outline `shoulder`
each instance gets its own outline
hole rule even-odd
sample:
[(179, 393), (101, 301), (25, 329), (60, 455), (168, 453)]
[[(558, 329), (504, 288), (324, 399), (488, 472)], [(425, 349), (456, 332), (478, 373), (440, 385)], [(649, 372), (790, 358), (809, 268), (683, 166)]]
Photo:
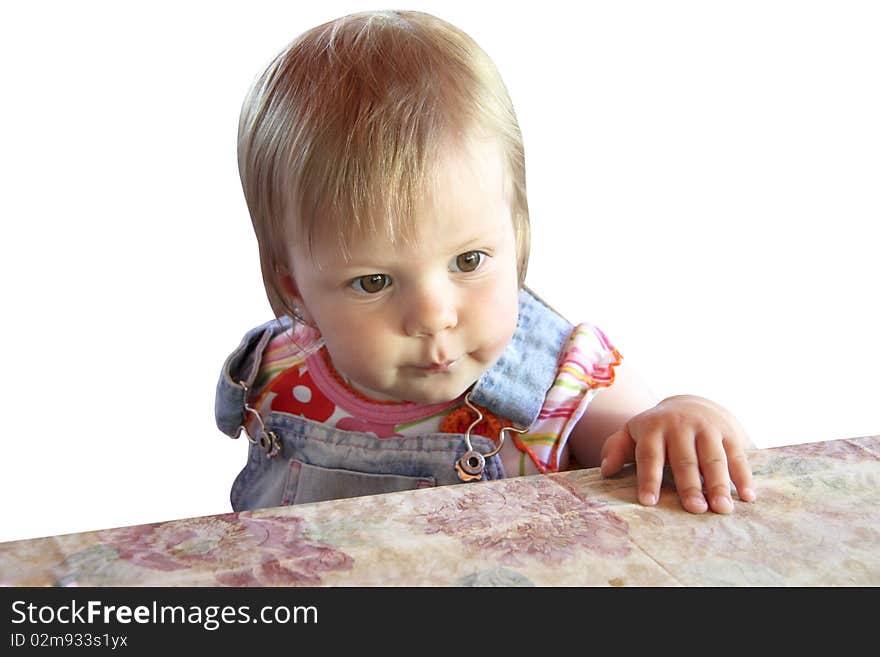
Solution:
[(594, 325), (587, 323), (581, 323), (574, 327), (560, 354), (556, 374), (552, 384), (545, 395), (539, 419), (558, 416), (561, 408), (566, 410), (566, 425), (571, 426), (583, 413), (597, 391), (611, 386), (615, 382), (616, 370), (622, 361), (622, 356), (602, 331)]
[(267, 385), (281, 374), (290, 370), (304, 371), (307, 359), (319, 350), (323, 343), (318, 332), (309, 327), (293, 323), (287, 317), (268, 324), (267, 332), (263, 337), (264, 346), (253, 354), (258, 370), (252, 394), (258, 396), (266, 389)]
[(610, 386), (614, 379), (614, 368), (622, 362), (621, 354), (602, 331), (597, 326), (587, 323), (581, 323), (574, 327), (560, 357), (558, 376), (571, 375), (588, 387)]
[[(572, 328), (558, 355), (555, 375), (544, 397), (538, 416), (526, 432), (514, 439), (516, 446), (529, 455), (531, 463), (538, 472), (554, 472), (566, 467), (568, 438), (598, 390), (610, 386), (615, 381), (615, 368), (621, 364), (621, 355), (603, 332), (592, 324), (582, 323)], [(525, 465), (519, 469), (522, 474), (530, 473), (531, 469)]]

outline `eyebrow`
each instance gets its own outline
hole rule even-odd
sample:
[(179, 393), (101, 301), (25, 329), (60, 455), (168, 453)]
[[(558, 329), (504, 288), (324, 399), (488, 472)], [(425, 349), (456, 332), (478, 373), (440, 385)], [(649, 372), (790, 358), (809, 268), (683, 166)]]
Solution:
[[(461, 241), (457, 242), (457, 246), (452, 250), (458, 253), (465, 252), (484, 245), (489, 246), (496, 244), (501, 240), (501, 236), (498, 230), (490, 230), (492, 229), (478, 232), (469, 235), (466, 233), (467, 237)], [(498, 227), (493, 220), (492, 228), (498, 229)]]

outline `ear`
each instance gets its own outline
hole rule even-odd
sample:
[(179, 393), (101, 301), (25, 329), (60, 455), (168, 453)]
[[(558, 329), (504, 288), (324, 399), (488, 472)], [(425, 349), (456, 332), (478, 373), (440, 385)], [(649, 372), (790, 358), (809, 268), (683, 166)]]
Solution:
[(295, 319), (314, 327), (313, 320), (304, 302), (294, 279), (292, 275), (286, 267), (278, 266), (276, 271), (281, 291), (284, 296), (285, 302), (295, 310)]
[(286, 300), (301, 300), (297, 286), (293, 277), (286, 267), (278, 266), (275, 269), (277, 279), (280, 285), (280, 288)]

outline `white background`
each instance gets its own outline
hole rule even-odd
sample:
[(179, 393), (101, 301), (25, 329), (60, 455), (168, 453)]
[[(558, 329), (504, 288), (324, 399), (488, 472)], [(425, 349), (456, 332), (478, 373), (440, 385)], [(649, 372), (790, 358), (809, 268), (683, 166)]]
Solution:
[[(873, 2), (736, 2), (410, 2), (470, 32), (494, 59), (509, 86), (525, 138), (534, 241), (528, 283), (571, 319), (599, 324), (660, 397), (688, 391), (715, 399), (737, 414), (759, 447), (880, 433), (877, 373), (880, 362), (875, 223), (880, 219), (880, 15)], [(246, 442), (227, 439), (213, 425), (214, 388), (222, 362), (248, 328), (269, 319), (255, 245), (237, 174), (235, 142), (239, 106), (253, 77), (293, 36), (323, 21), (372, 6), (350, 2), (40, 2), (5, 4), (0, 17), (2, 323), (0, 541), (227, 512), (229, 486), (245, 460)]]

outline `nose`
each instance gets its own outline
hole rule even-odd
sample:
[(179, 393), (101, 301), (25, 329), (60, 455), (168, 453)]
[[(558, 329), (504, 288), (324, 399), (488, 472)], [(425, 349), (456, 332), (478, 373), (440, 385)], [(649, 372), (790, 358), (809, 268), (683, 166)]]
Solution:
[(458, 316), (455, 292), (453, 286), (435, 283), (431, 284), (421, 284), (415, 287), (407, 297), (404, 312), (404, 329), (407, 335), (414, 337), (420, 337), (433, 336), (445, 330), (454, 328), (458, 323)]

